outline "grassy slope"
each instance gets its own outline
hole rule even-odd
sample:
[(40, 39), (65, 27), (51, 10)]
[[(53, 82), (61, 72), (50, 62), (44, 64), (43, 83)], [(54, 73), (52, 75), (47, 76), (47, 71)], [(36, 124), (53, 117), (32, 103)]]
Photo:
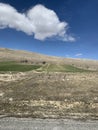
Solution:
[(71, 65), (67, 65), (55, 64), (48, 64), (43, 66), (40, 68), (36, 70), (38, 71), (42, 72), (40, 71), (53, 72), (87, 72), (90, 70), (87, 70), (75, 67)]
[(24, 72), (25, 71), (36, 70), (42, 72), (42, 71), (49, 72), (87, 72), (88, 70), (81, 69), (73, 66), (72, 65), (68, 65), (54, 64), (39, 65), (32, 65), (24, 64), (20, 64), (16, 62), (12, 61), (7, 61), (5, 62), (0, 62), (0, 71), (20, 71)]
[(39, 68), (41, 66), (39, 65), (32, 65), (20, 64), (16, 62), (11, 61), (8, 61), (4, 62), (0, 62), (0, 71), (22, 71), (22, 72), (26, 71), (35, 70)]

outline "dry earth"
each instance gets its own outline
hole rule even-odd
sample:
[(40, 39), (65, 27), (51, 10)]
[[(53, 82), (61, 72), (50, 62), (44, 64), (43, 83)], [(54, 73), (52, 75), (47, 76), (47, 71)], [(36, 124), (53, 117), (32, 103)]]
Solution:
[[(0, 113), (1, 115), (12, 116), (27, 117), (48, 118), (71, 118), (90, 119), (98, 119), (98, 73), (92, 72), (94, 73), (57, 73), (49, 72), (51, 73), (41, 72), (37, 72), (31, 71), (31, 72), (15, 74), (9, 74), (4, 81), (4, 79), (0, 81)], [(14, 80), (10, 80), (11, 75)], [(15, 80), (15, 76), (16, 74), (16, 78)]]

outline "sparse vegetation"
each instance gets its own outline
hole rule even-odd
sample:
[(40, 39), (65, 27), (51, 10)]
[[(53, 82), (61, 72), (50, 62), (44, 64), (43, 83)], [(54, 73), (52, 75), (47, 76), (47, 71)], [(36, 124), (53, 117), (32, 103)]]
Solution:
[[(23, 116), (21, 117), (27, 116), (34, 117), (45, 118), (45, 114), (49, 119), (49, 117), (52, 118), (52, 117), (57, 118), (65, 118), (68, 116), (72, 118), (72, 115), (78, 118), (83, 118), (98, 119), (98, 108), (97, 110), (98, 104), (98, 97), (97, 88), (98, 84), (97, 79), (97, 73), (77, 73), (65, 72), (67, 73), (58, 72), (60, 73), (48, 72), (50, 73), (44, 72), (38, 72), (40, 73), (32, 72), (28, 72), (24, 79), (8, 82), (1, 82), (0, 89), (0, 110), (1, 114), (6, 114), (16, 116)], [(26, 115), (24, 114), (27, 113)]]

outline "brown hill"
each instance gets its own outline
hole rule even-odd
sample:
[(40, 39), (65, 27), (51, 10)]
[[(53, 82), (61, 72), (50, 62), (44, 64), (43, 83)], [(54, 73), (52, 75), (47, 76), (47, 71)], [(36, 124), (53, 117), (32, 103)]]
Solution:
[(27, 61), (29, 63), (39, 64), (43, 62), (51, 63), (60, 64), (66, 64), (71, 65), (82, 68), (90, 69), (94, 70), (98, 70), (98, 61), (96, 60), (81, 59), (65, 58), (56, 57), (52, 56), (48, 56), (36, 53), (26, 51), (20, 50), (13, 50), (5, 48), (0, 48), (0, 61), (20, 61), (18, 62)]

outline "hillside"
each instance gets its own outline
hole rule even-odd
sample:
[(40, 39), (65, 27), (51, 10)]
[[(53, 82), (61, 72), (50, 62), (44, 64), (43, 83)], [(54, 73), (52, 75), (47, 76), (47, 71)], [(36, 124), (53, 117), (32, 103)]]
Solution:
[(48, 56), (36, 53), (28, 52), (27, 51), (13, 50), (4, 48), (0, 48), (0, 61), (14, 61), (23, 62), (27, 62), (33, 64), (40, 64), (44, 62), (50, 63), (54, 64), (52, 63), (59, 64), (63, 64), (72, 65), (76, 67), (92, 70), (98, 70), (98, 61), (94, 60), (80, 59), (64, 58), (56, 57)]
[(60, 118), (83, 119), (98, 119), (98, 61), (91, 60), (75, 59), (52, 57), (39, 54), (30, 52), (14, 50), (4, 49), (6, 48), (0, 48), (0, 115), (17, 117), (21, 117), (44, 118)]

